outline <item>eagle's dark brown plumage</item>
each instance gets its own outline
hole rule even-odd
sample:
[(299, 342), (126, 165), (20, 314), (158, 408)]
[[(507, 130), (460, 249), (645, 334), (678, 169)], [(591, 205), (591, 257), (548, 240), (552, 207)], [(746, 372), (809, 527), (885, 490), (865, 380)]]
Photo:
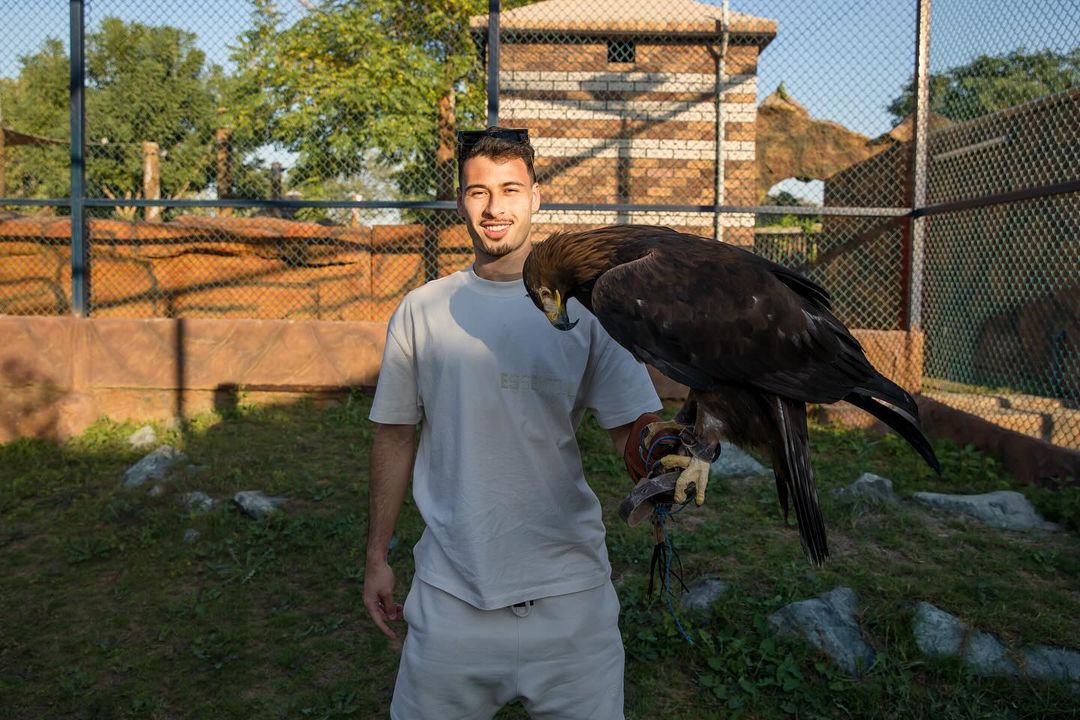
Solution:
[(827, 291), (799, 274), (737, 247), (659, 227), (625, 225), (556, 235), (535, 247), (524, 265), (524, 282), (531, 298), (561, 330), (573, 327), (566, 317), (565, 302), (572, 296), (593, 312), (609, 334), (636, 357), (693, 390), (681, 415), (704, 447), (716, 448), (721, 438), (767, 451), (772, 461), (780, 501), (786, 516), (789, 498), (794, 506), (804, 548), (812, 561), (820, 564), (829, 553), (809, 459), (806, 403), (832, 403), (843, 399), (875, 415), (903, 436), (937, 472), (941, 469), (930, 445), (919, 429), (916, 404), (908, 393), (873, 369), (858, 342), (831, 312)]

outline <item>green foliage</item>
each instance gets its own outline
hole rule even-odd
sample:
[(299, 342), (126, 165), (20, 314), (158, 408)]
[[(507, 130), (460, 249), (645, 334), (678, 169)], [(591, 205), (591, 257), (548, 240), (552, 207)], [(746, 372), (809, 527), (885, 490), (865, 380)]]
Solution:
[(323, 182), (363, 176), (376, 166), (394, 169), (401, 189), (407, 196), (434, 192), (435, 178), (430, 175), (436, 144), (437, 107), (441, 98), (453, 96), (457, 125), (475, 126), (482, 116), (484, 92), (480, 55), (468, 32), (468, 17), (487, 11), (482, 0), (455, 0), (435, 6), (404, 0), (367, 0), (360, 2), (322, 0), (291, 26), (283, 27), (281, 15), (269, 0), (255, 0), (254, 28), (242, 35), (234, 57), (241, 70), (229, 110), (234, 126), (243, 133), (265, 128), (264, 140), (275, 142), (300, 155), (290, 174), (291, 186), (316, 197)]
[[(195, 46), (196, 35), (170, 26), (153, 26), (107, 17), (86, 39), (86, 125), (88, 193), (100, 196), (141, 197), (143, 182), (143, 141), (158, 143), (162, 197), (172, 197), (204, 190), (215, 182), (214, 131), (223, 121), (217, 109), (236, 84), (216, 66), (207, 66), (204, 53)], [(5, 125), (24, 132), (65, 141), (69, 138), (68, 58), (61, 41), (48, 38), (38, 52), (21, 58), (18, 78), (0, 81), (0, 105)], [(67, 146), (29, 147), (10, 152), (6, 183), (8, 194), (27, 197), (65, 197), (68, 193), (68, 150)], [(249, 179), (259, 159), (245, 159), (254, 139), (250, 134), (235, 133), (231, 139), (234, 175), (239, 186), (262, 187)]]
[[(930, 76), (929, 109), (956, 122), (963, 122), (1075, 87), (1080, 86), (1080, 47), (1063, 54), (1047, 50), (1030, 53), (1021, 48), (1002, 56), (981, 55), (967, 64)], [(886, 108), (893, 115), (893, 125), (898, 124), (914, 111), (914, 96), (915, 86), (913, 78), (894, 101)]]
[(61, 41), (49, 37), (38, 52), (19, 57), (20, 72), (15, 79), (0, 79), (0, 118), (5, 126), (18, 131), (66, 143), (58, 145), (10, 147), (5, 154), (5, 187), (0, 189), (0, 196), (35, 198), (57, 198), (67, 196), (69, 191), (68, 142), (70, 136), (69, 113), (69, 74), (68, 57)]
[(209, 86), (209, 73), (204, 66), (205, 54), (195, 47), (195, 35), (169, 26), (152, 27), (135, 22), (127, 23), (117, 18), (105, 18), (97, 32), (88, 35), (86, 58), (87, 84), (87, 144), (97, 143), (87, 162), (90, 192), (136, 193), (142, 188), (142, 141), (157, 142), (161, 151), (161, 195), (168, 197), (187, 190), (201, 190), (210, 183), (213, 160), (211, 144), (216, 103)]

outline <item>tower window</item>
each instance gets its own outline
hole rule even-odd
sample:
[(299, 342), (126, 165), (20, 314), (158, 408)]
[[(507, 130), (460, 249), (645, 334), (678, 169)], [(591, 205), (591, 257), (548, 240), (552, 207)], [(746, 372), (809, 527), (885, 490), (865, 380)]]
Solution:
[(635, 49), (635, 42), (627, 40), (609, 40), (607, 44), (607, 57), (608, 63), (634, 63), (636, 54)]

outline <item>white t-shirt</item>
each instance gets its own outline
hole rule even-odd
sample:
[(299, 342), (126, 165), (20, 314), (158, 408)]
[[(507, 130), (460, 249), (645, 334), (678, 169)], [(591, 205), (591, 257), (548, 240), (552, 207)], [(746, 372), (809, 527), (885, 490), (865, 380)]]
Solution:
[(492, 609), (530, 600), (589, 589), (604, 583), (610, 575), (599, 500), (586, 483), (574, 432), (586, 408), (591, 408), (603, 428), (617, 427), (661, 406), (645, 367), (608, 336), (594, 316), (574, 300), (567, 310), (580, 321), (572, 331), (557, 331), (527, 297), (522, 281), (496, 282), (479, 278), (470, 268), (427, 284), (407, 294), (392, 316), (370, 420), (386, 424), (412, 424), (423, 421), (413, 474), (413, 496), (427, 527), (414, 550), (417, 577), (479, 608)]

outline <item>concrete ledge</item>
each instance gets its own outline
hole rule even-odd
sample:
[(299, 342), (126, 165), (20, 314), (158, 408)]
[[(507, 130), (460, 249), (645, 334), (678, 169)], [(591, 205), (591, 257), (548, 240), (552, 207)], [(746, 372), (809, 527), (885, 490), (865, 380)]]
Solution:
[(25, 436), (61, 439), (79, 433), (100, 416), (137, 420), (161, 419), (203, 412), (235, 398), (239, 388), (254, 402), (255, 395), (282, 398), (330, 393), (351, 387), (372, 387), (376, 382), (385, 334), (385, 323), (260, 320), (149, 319), (0, 316), (0, 443)]

